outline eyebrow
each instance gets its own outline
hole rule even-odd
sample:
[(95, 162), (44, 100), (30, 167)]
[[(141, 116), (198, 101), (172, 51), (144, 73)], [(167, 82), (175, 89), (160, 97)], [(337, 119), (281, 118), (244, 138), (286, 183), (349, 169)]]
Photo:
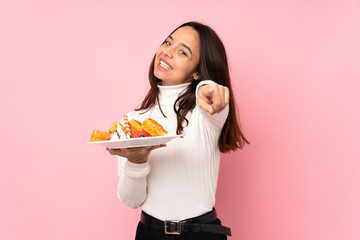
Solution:
[[(191, 54), (192, 54), (192, 52), (190, 48), (190, 46), (189, 48), (186, 44), (182, 43), (180, 44), (182, 45), (187, 49), (188, 49)], [(170, 34), (169, 38), (172, 40), (174, 40), (172, 36)]]

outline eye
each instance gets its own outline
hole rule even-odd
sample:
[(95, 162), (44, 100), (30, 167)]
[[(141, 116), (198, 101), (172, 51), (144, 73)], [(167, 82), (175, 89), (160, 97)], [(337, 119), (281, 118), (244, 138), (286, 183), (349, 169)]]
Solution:
[(171, 46), (171, 45), (170, 41), (166, 40), (165, 41), (164, 43), (169, 46)]
[(182, 50), (180, 50), (180, 54), (187, 56), (187, 54)]

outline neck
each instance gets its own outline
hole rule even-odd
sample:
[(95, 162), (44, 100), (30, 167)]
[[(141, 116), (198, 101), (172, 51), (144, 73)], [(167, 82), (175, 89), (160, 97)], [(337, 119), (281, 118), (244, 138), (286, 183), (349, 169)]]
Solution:
[(160, 105), (174, 105), (174, 104), (176, 100), (182, 92), (186, 90), (186, 88), (191, 84), (189, 83), (183, 83), (183, 84), (167, 86), (158, 85), (159, 89), (159, 101)]

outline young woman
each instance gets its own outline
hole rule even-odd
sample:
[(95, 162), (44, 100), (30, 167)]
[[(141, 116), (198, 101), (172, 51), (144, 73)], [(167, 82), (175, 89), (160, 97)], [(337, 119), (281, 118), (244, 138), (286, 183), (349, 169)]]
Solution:
[(118, 195), (121, 201), (133, 208), (142, 207), (141, 219), (137, 227), (136, 239), (140, 240), (145, 239), (149, 240), (174, 239), (169, 237), (178, 235), (176, 239), (227, 239), (226, 235), (231, 235), (229, 228), (222, 226), (214, 208), (220, 158), (220, 152), (227, 152), (241, 149), (248, 142), (241, 131), (237, 119), (236, 109), (231, 86), (226, 54), (222, 42), (214, 31), (209, 27), (196, 22), (189, 22), (180, 26), (169, 35), (157, 51), (150, 66), (149, 77), (151, 88), (139, 108), (127, 114), (129, 119), (133, 118), (142, 121), (149, 117), (160, 123), (171, 135), (183, 133), (184, 137), (173, 140), (164, 145), (123, 149), (106, 149), (113, 155), (118, 155), (118, 172), (119, 176)]

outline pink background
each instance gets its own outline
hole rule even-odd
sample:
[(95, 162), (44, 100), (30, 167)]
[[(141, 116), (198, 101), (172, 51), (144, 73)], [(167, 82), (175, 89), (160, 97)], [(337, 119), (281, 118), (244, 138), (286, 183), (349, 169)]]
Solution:
[(149, 87), (147, 78), (148, 66), (158, 46), (173, 29), (185, 21), (196, 20), (212, 26), (222, 38), (228, 53), (234, 89), (244, 131), (251, 143), (245, 150), (223, 156), (219, 180), (216, 206), (224, 224), (232, 227), (233, 239), (252, 240), (317, 240), (360, 239), (360, 126), (359, 95), (360, 63), (360, 2), (355, 0), (321, 1), (183, 1), (80, 1), (49, 1), (1, 0), (0, 5), (0, 55), (1, 103), (0, 239), (18, 240), (23, 239), (59, 240), (66, 239), (133, 239), (140, 211), (131, 209), (119, 201), (116, 194), (117, 180), (116, 159), (99, 147), (86, 145), (93, 129), (106, 130), (125, 113), (138, 105)]

